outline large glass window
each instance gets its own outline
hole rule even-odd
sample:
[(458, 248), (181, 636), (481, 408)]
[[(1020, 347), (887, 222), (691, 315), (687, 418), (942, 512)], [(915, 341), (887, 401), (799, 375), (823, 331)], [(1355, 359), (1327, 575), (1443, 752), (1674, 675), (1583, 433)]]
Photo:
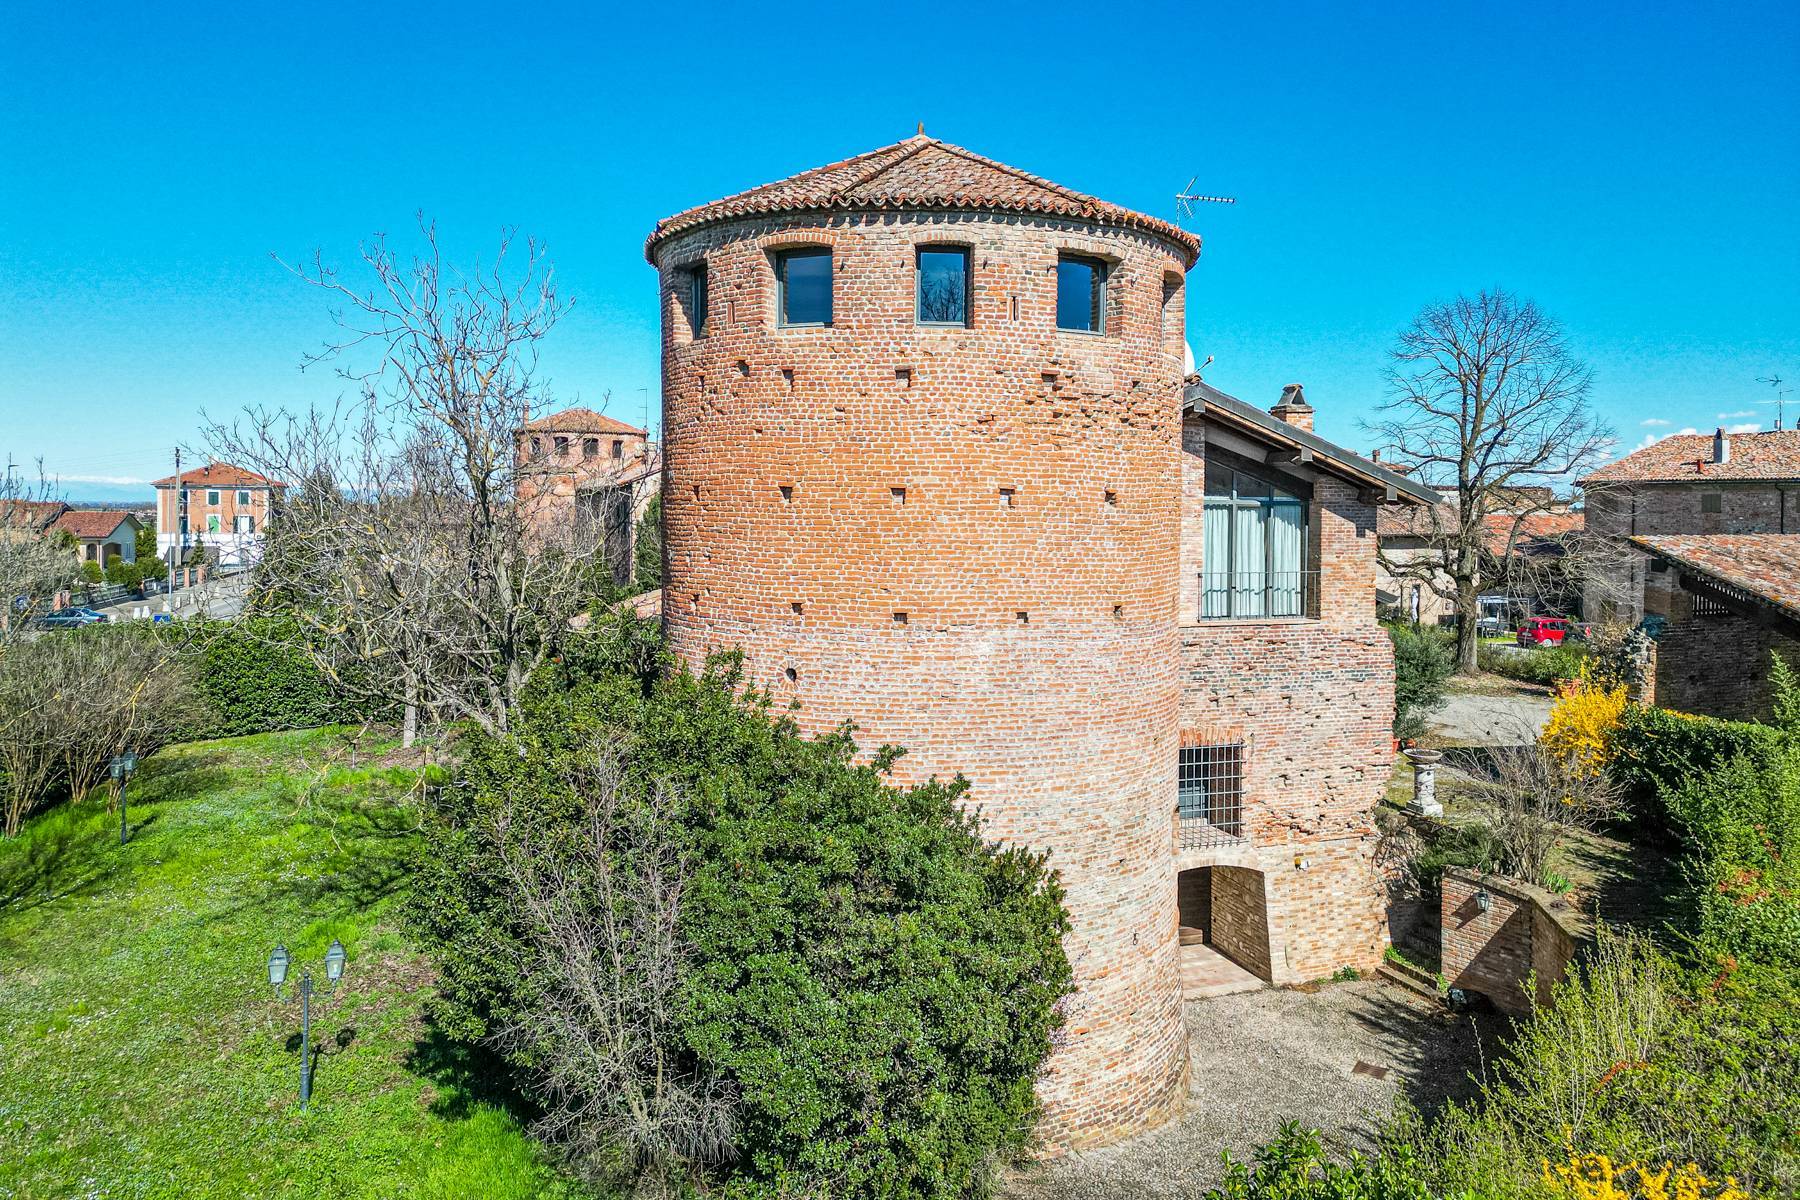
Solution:
[(1103, 332), (1106, 266), (1101, 260), (1072, 254), (1065, 254), (1059, 257), (1057, 269), (1057, 327), (1065, 330)]
[(779, 303), (779, 323), (783, 326), (829, 326), (832, 321), (832, 255), (828, 248), (784, 251), (777, 256)]
[(916, 282), (916, 318), (919, 324), (962, 326), (968, 325), (969, 297), (969, 257), (966, 249), (952, 247), (921, 248), (918, 252)]
[(1206, 465), (1201, 617), (1206, 618), (1257, 617), (1291, 617), (1307, 614), (1306, 503), (1298, 496), (1251, 475), (1211, 461)]

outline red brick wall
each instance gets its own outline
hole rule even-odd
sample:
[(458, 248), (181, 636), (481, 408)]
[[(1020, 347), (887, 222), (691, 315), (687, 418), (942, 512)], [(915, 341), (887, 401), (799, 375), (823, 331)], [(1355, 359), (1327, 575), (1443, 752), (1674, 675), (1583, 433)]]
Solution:
[(1689, 713), (1739, 720), (1770, 720), (1774, 695), (1768, 681), (1772, 653), (1778, 653), (1790, 665), (1800, 670), (1800, 642), (1765, 626), (1737, 616), (1693, 617), (1685, 594), (1662, 610), (1672, 617), (1656, 643), (1652, 672), (1654, 691), (1645, 698), (1658, 706)]
[[(1551, 985), (1562, 978), (1573, 953), (1575, 940), (1569, 928), (1550, 910), (1553, 902), (1546, 893), (1517, 881), (1479, 874), (1452, 867), (1443, 874), (1441, 914), (1442, 939), (1441, 970), (1449, 985), (1485, 995), (1498, 1009), (1518, 1016), (1529, 1012), (1534, 1002), (1548, 1002)], [(1484, 889), (1489, 898), (1489, 910), (1482, 913), (1477, 897)], [(1538, 994), (1533, 998), (1526, 986), (1535, 970)]]
[(1249, 868), (1220, 865), (1210, 868), (1211, 943), (1214, 947), (1260, 978), (1271, 978), (1269, 930), (1263, 872)]
[[(901, 778), (965, 772), (992, 836), (1049, 850), (1066, 887), (1074, 926), (1067, 945), (1079, 986), (1059, 1050), (1039, 1083), (1052, 1144), (1094, 1144), (1146, 1127), (1178, 1106), (1186, 1081), (1172, 843), (1178, 697), (1176, 620), (1182, 289), (1164, 314), (1164, 277), (1183, 272), (1177, 250), (1148, 234), (1057, 221), (951, 213), (755, 219), (680, 235), (658, 246), (664, 301), (666, 627), (672, 646), (692, 663), (716, 647), (742, 646), (751, 680), (798, 706), (796, 719), (815, 732), (852, 718), (865, 728), (864, 743), (902, 743)], [(777, 329), (771, 250), (799, 243), (834, 247), (834, 325), (825, 329)], [(914, 324), (914, 247), (931, 241), (970, 247), (974, 320), (970, 329), (925, 329)], [(1061, 248), (1111, 259), (1107, 333), (1097, 336), (1054, 329), (1055, 260)], [(678, 299), (682, 268), (704, 256), (710, 276), (707, 336), (694, 339)]]

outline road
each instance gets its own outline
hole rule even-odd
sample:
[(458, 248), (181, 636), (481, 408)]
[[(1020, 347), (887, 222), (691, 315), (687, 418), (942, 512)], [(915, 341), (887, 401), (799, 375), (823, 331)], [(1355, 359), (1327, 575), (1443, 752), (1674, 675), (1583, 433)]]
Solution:
[(168, 612), (176, 619), (203, 616), (215, 619), (226, 619), (236, 616), (241, 610), (250, 575), (246, 572), (210, 578), (203, 584), (179, 590), (171, 595), (156, 595), (146, 599), (133, 599), (97, 609), (116, 622), (140, 619)]

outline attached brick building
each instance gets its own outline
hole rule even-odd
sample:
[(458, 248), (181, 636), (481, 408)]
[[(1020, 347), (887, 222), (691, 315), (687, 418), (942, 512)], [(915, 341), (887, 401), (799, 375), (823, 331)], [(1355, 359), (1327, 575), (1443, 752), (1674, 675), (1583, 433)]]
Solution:
[(673, 649), (695, 663), (715, 648), (742, 647), (751, 678), (797, 704), (801, 726), (817, 732), (854, 719), (867, 742), (904, 744), (900, 779), (966, 773), (991, 836), (1048, 850), (1067, 890), (1077, 986), (1061, 1048), (1039, 1084), (1054, 1144), (1096, 1144), (1145, 1128), (1177, 1109), (1186, 1090), (1181, 926), (1269, 981), (1296, 980), (1378, 962), (1385, 940), (1369, 819), (1391, 763), (1392, 656), (1374, 617), (1375, 507), (1437, 497), (1314, 436), (1304, 401), (1265, 413), (1184, 376), (1185, 279), (1200, 250), (1192, 234), (922, 136), (665, 219), (645, 246), (663, 291), (665, 627)]
[(1591, 620), (1613, 615), (1634, 624), (1646, 614), (1646, 591), (1663, 585), (1648, 576), (1649, 557), (1629, 539), (1668, 535), (1800, 534), (1800, 430), (1781, 430), (1728, 434), (1722, 428), (1712, 435), (1675, 435), (1658, 441), (1588, 475), (1581, 483), (1586, 493), (1586, 532), (1616, 550), (1587, 580), (1585, 612)]

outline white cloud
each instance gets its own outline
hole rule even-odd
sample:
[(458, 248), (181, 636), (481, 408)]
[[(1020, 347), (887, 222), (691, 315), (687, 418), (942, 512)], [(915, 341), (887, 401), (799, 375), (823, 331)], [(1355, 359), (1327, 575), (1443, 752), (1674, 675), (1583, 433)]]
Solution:
[(1735, 418), (1740, 418), (1753, 417), (1759, 415), (1755, 410), (1741, 410), (1730, 412), (1719, 412), (1718, 419), (1723, 420), (1727, 420)]
[(1644, 427), (1660, 427), (1672, 425), (1672, 422), (1668, 420), (1654, 417), (1645, 419), (1639, 423)]
[(1681, 436), (1696, 435), (1701, 432), (1692, 426), (1688, 426), (1670, 433), (1660, 434), (1647, 434), (1638, 444), (1633, 447), (1634, 452), (1648, 447), (1670, 436)]
[(71, 482), (116, 485), (122, 486), (141, 485), (147, 485), (151, 481), (142, 478), (100, 475), (75, 474), (71, 475), (60, 475), (56, 478), (62, 482)]
[(1746, 422), (1727, 426), (1725, 431), (1729, 434), (1748, 433), (1760, 432), (1762, 426), (1757, 422)]

